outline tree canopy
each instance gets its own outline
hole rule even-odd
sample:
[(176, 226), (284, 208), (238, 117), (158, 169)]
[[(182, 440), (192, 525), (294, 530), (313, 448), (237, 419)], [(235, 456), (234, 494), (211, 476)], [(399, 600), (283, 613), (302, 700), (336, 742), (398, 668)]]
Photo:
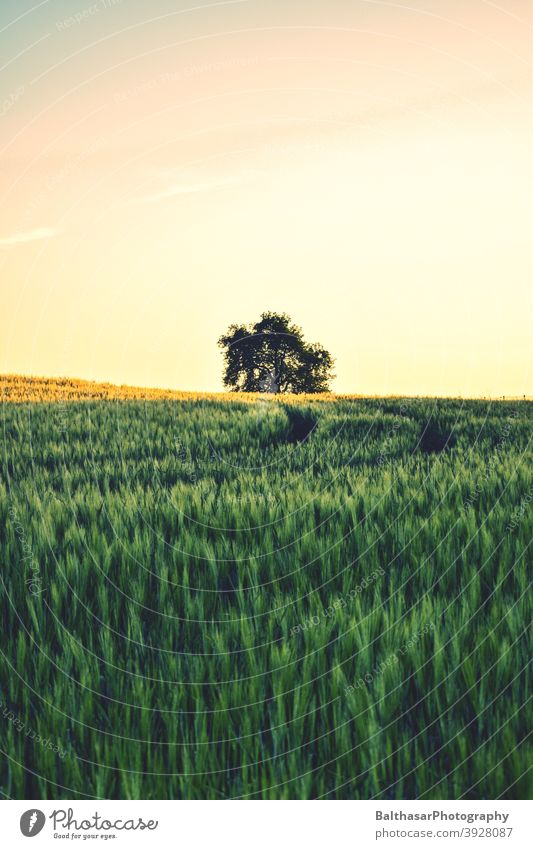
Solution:
[(303, 393), (320, 393), (330, 391), (330, 382), (333, 378), (333, 359), (330, 353), (317, 343), (307, 343), (304, 339), (302, 330), (284, 313), (264, 312), (255, 324), (244, 325), (232, 324), (217, 343), (224, 351), (224, 370), (223, 381), (225, 386), (236, 392)]

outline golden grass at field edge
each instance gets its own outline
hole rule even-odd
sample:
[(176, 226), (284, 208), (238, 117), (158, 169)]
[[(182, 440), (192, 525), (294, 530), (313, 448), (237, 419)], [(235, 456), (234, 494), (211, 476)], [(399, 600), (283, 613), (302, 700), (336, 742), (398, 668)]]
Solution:
[[(221, 401), (245, 403), (251, 403), (260, 399), (275, 397), (264, 393), (249, 393), (225, 391), (219, 392), (200, 392), (130, 386), (65, 377), (48, 377), (8, 374), (0, 376), (0, 403), (54, 403), (105, 400), (132, 400)], [(335, 401), (366, 398), (370, 396), (359, 394), (320, 393), (316, 394), (283, 395), (283, 403), (299, 404), (315, 401), (330, 403)], [(530, 400), (529, 396), (518, 399), (507, 395), (505, 400)], [(396, 398), (405, 398), (400, 394), (392, 394), (385, 397)]]
[[(188, 401), (207, 400), (251, 403), (260, 398), (265, 399), (265, 393), (220, 392), (215, 393), (184, 391), (168, 389), (138, 387), (91, 381), (73, 378), (58, 378), (32, 377), (16, 375), (0, 375), (0, 401), (11, 403), (39, 403), (104, 400), (165, 400)], [(332, 402), (343, 396), (338, 396), (333, 393), (286, 395), (283, 400), (292, 403), (302, 403), (314, 400), (324, 402)]]

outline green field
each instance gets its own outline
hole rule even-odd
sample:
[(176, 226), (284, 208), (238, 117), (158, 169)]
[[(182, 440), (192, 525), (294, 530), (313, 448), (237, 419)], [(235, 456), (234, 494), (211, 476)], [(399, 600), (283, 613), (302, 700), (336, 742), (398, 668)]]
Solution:
[(244, 403), (207, 400), (2, 404), (2, 454), (0, 484), (2, 657), (0, 661), (1, 793), (11, 798), (324, 798), (436, 799), (523, 798), (531, 795), (529, 656), (532, 470), (531, 443), (532, 403), (413, 399), (348, 399), (292, 405), (268, 399)]

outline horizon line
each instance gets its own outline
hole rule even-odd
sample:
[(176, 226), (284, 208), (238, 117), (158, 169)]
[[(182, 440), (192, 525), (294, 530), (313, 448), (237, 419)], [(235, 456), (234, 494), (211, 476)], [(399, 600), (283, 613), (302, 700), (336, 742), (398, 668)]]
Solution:
[[(67, 382), (143, 392), (156, 392), (195, 396), (211, 396), (216, 395), (225, 398), (233, 398), (255, 396), (272, 393), (249, 392), (235, 391), (223, 389), (215, 390), (187, 390), (162, 386), (141, 386), (125, 383), (117, 383), (106, 380), (97, 380), (90, 378), (82, 378), (66, 375), (39, 375), (10, 372), (2, 373), (0, 375), (0, 386), (8, 379), (14, 379), (41, 382)], [(507, 401), (533, 401), (533, 395), (496, 395), (436, 394), (426, 393), (414, 394), (398, 392), (383, 394), (369, 394), (365, 393), (328, 391), (320, 393), (279, 393), (280, 396), (291, 397), (305, 396), (324, 397), (370, 399), (386, 398), (468, 400)], [(4, 404), (4, 392), (2, 387), (1, 397)]]

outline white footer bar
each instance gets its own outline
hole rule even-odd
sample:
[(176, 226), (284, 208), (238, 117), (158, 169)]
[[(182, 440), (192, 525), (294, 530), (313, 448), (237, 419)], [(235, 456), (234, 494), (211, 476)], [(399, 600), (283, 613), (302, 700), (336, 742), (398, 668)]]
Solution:
[[(533, 847), (532, 806), (531, 801), (426, 801), (422, 802), (328, 801), (303, 802), (293, 801), (86, 801), (8, 801), (0, 803), (1, 841), (4, 846), (86, 845), (126, 847), (187, 847), (205, 849), (290, 849), (302, 846), (306, 849), (324, 849), (328, 846), (351, 847), (432, 847), (439, 849), (458, 847)], [(28, 838), (35, 838), (35, 843), (29, 844)]]

